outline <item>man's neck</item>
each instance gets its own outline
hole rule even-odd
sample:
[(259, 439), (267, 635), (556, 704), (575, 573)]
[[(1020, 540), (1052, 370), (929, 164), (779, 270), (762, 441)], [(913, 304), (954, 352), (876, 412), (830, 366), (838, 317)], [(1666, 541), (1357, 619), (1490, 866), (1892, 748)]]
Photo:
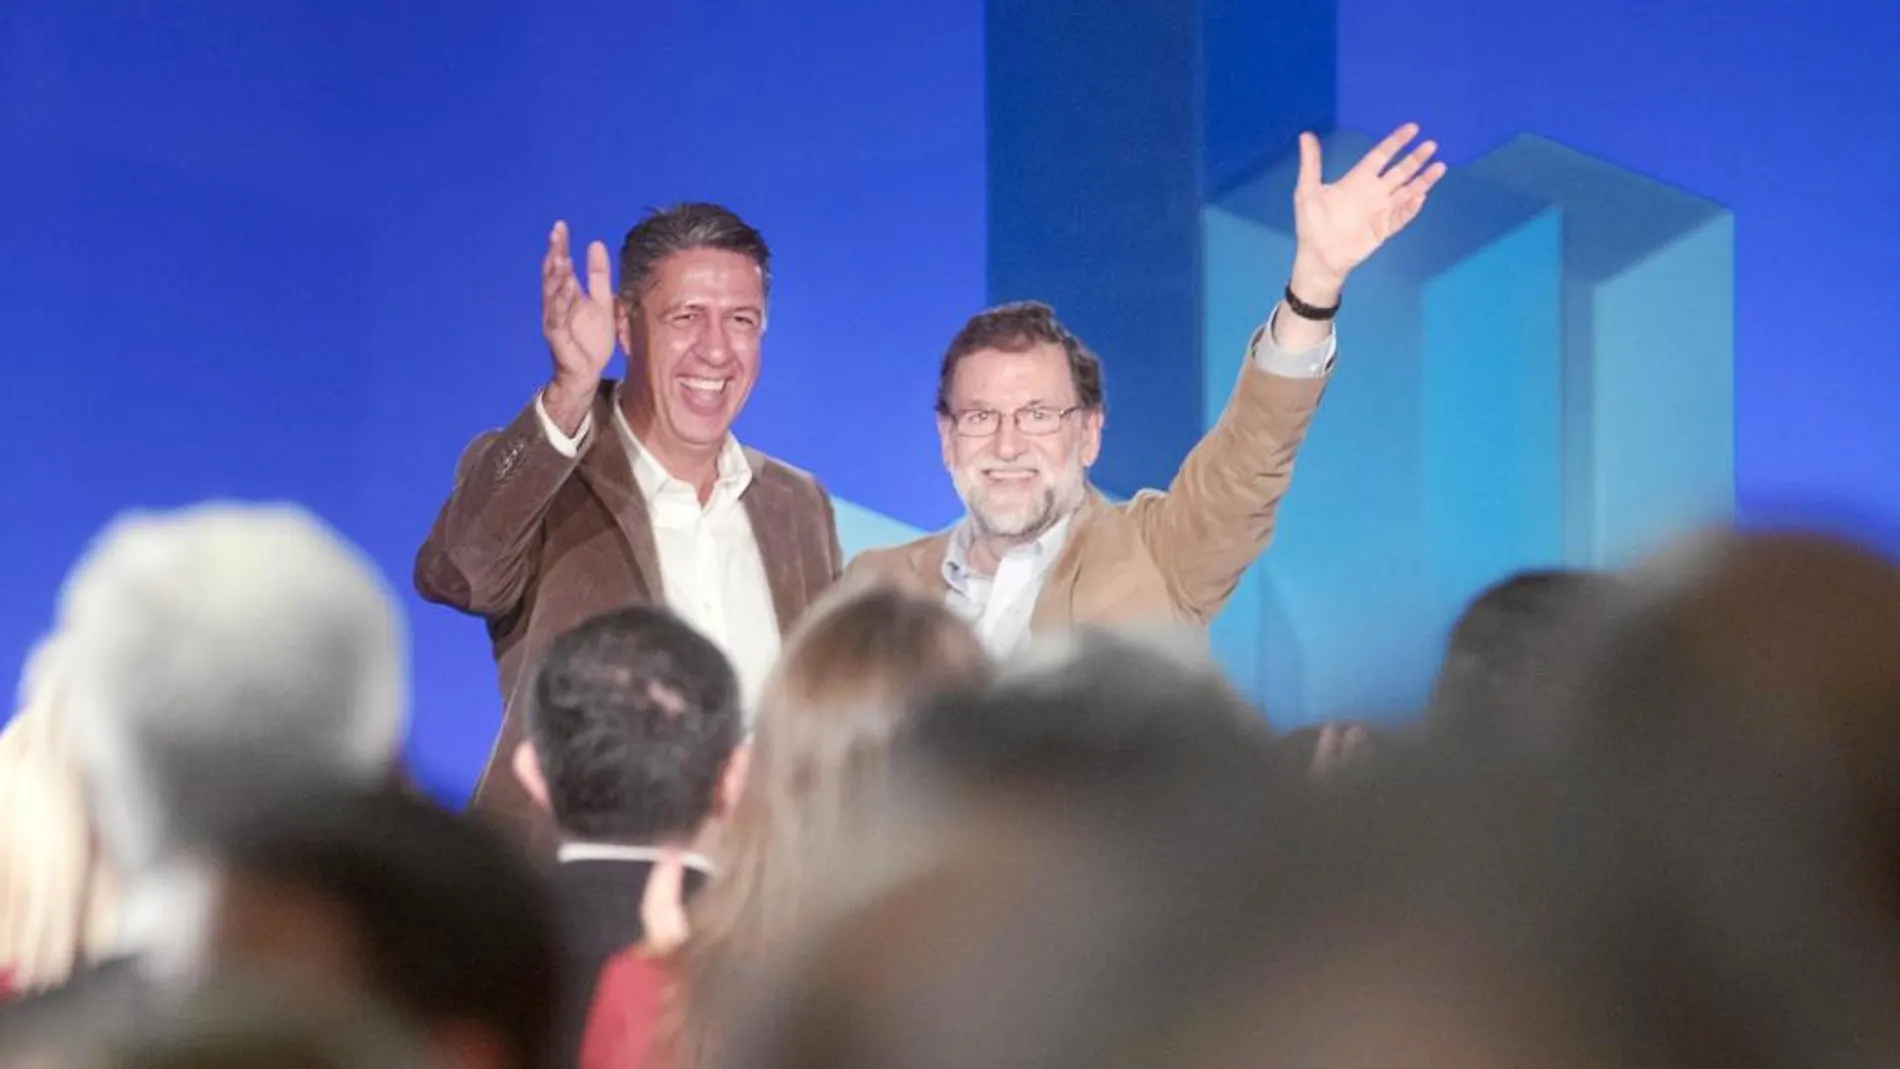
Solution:
[(994, 576), (1003, 558), (1011, 552), (1022, 547), (1034, 544), (1073, 514), (1074, 508), (1054, 517), (1034, 530), (1014, 535), (1005, 535), (986, 532), (972, 516), (972, 537), (965, 563), (973, 571), (981, 575)]
[(976, 534), (970, 545), (967, 562), (971, 570), (980, 575), (993, 576), (999, 568), (1001, 559), (1014, 549), (1033, 543), (1041, 535), (1040, 531), (1033, 535), (1019, 535), (1015, 536)]
[(667, 440), (666, 436), (656, 433), (657, 415), (638, 391), (622, 390), (622, 413), (630, 431), (664, 471), (673, 478), (694, 487), (701, 505), (709, 501), (719, 475), (718, 466), (720, 447), (698, 448)]

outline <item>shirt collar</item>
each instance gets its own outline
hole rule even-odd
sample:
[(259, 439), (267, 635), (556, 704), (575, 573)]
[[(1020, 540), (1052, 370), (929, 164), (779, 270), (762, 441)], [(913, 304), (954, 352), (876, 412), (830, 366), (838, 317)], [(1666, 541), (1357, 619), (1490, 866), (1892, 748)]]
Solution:
[[(562, 863), (585, 861), (632, 861), (657, 863), (663, 859), (665, 851), (659, 847), (571, 841), (561, 844), (556, 858)], [(707, 875), (712, 875), (716, 869), (710, 860), (698, 852), (686, 851), (679, 854), (685, 866)]]
[[(687, 487), (685, 483), (666, 470), (634, 433), (626, 420), (620, 401), (622, 384), (616, 384), (613, 391), (612, 418), (616, 429), (631, 458), (634, 476), (643, 496), (650, 500), (669, 487)], [(718, 457), (715, 491), (736, 499), (749, 486), (753, 473), (743, 450), (733, 435), (728, 434)]]
[[(960, 593), (966, 593), (969, 582), (973, 579), (989, 578), (976, 573), (967, 563), (969, 551), (975, 539), (975, 524), (967, 514), (951, 532), (942, 567), (943, 575), (949, 586)], [(1063, 544), (1073, 516), (1073, 512), (1054, 523), (1033, 542), (1015, 547), (1005, 554), (1005, 558), (1030, 557), (1034, 572), (1042, 572), (1050, 566)]]

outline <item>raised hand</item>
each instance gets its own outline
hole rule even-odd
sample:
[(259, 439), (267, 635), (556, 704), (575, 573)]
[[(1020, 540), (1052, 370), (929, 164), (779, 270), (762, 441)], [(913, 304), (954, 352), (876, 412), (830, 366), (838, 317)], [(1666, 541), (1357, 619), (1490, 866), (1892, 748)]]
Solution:
[(1317, 783), (1327, 785), (1334, 783), (1358, 759), (1363, 758), (1369, 734), (1363, 726), (1349, 723), (1329, 723), (1322, 727), (1316, 743), (1310, 770), (1311, 779)]
[(684, 858), (677, 849), (666, 849), (652, 867), (642, 898), (640, 913), (645, 934), (640, 950), (650, 956), (665, 957), (686, 940), (690, 930), (683, 905)]
[(543, 331), (554, 363), (553, 386), (567, 398), (591, 398), (614, 352), (616, 327), (614, 295), (607, 249), (600, 241), (589, 244), (587, 252), (587, 285), (584, 293), (572, 264), (566, 223), (555, 222), (542, 267), (543, 299)]
[(1294, 200), (1297, 247), (1294, 276), (1305, 281), (1313, 296), (1298, 294), (1312, 303), (1330, 303), (1349, 273), (1418, 215), (1430, 190), (1447, 170), (1443, 162), (1428, 164), (1439, 146), (1431, 140), (1422, 142), (1401, 160), (1398, 156), (1418, 134), (1419, 126), (1407, 122), (1388, 136), (1335, 183), (1323, 183), (1319, 140), (1311, 133), (1300, 136), (1300, 165)]

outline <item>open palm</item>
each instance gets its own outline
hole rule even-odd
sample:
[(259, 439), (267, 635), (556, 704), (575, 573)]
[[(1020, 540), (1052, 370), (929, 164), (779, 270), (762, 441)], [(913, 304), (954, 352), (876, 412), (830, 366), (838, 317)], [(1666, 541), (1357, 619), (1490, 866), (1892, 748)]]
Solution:
[(543, 263), (543, 329), (555, 366), (555, 378), (585, 385), (598, 380), (612, 356), (615, 343), (615, 308), (607, 250), (601, 242), (590, 243), (587, 252), (587, 285), (584, 291), (573, 268), (566, 223), (557, 221), (551, 235)]
[(1335, 183), (1322, 182), (1320, 142), (1313, 134), (1300, 135), (1300, 167), (1294, 198), (1296, 232), (1301, 254), (1310, 258), (1313, 266), (1340, 281), (1418, 215), (1432, 186), (1447, 170), (1443, 162), (1428, 164), (1438, 145), (1425, 140), (1395, 164), (1400, 152), (1418, 135), (1418, 125), (1408, 123), (1396, 129)]

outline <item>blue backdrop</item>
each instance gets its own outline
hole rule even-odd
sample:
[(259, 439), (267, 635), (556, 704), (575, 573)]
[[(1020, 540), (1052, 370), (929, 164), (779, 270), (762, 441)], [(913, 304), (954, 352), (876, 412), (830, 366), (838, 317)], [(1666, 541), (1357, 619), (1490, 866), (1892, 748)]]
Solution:
[[(858, 543), (944, 523), (956, 510), (927, 416), (937, 354), (961, 319), (993, 298), (1051, 297), (1108, 359), (1111, 418), (1103, 480), (1118, 490), (1165, 478), (1203, 421), (1233, 324), (1266, 311), (1281, 273), (1265, 194), (1298, 126), (1372, 133), (1417, 118), (1474, 183), (1451, 231), (1396, 257), (1390, 299), (1482, 300), (1484, 276), (1446, 273), (1475, 248), (1538, 262), (1549, 287), (1520, 296), (1515, 351), (1571, 352), (1557, 308), (1580, 279), (1575, 228), (1589, 210), (1498, 162), (1498, 150), (1526, 131), (1688, 197), (1732, 224), (1733, 480), (1745, 515), (1826, 498), (1878, 519), (1900, 514), (1900, 487), (1886, 474), (1900, 431), (1881, 411), (1896, 392), (1889, 290), (1900, 278), (1900, 113), (1882, 104), (1900, 96), (1900, 16), (1875, 7), (1799, 10), (1793, 0), (1737, 0), (1718, 22), (1689, 0), (1509, 4), (1504, 0), (1132, 1), (1111, 21), (1078, 0), (885, 4), (685, 4), (307, 4), (286, 0), (198, 7), (14, 0), (0, 7), (0, 313), (11, 412), (2, 425), (0, 662), (12, 666), (48, 620), (60, 575), (113, 511), (223, 495), (300, 500), (372, 551), (409, 604), (416, 656), (414, 757), (425, 780), (452, 798), (471, 787), (499, 711), (481, 627), (409, 595), (408, 566), (470, 435), (510, 418), (546, 374), (537, 321), (537, 262), (552, 219), (613, 243), (643, 207), (688, 198), (726, 201), (764, 229), (778, 257), (763, 376), (740, 429), (745, 439), (818, 473), (845, 500)], [(1223, 641), (1230, 665), (1292, 720), (1386, 698), (1286, 682), (1348, 670), (1369, 655), (1331, 627), (1394, 596), (1387, 567), (1352, 567), (1352, 515), (1325, 504), (1397, 377), (1335, 393), (1287, 512), (1286, 575), (1256, 577)], [(1420, 621), (1536, 539), (1534, 463), (1516, 499), (1464, 501), (1463, 523), (1505, 518), (1517, 541), (1489, 556), (1447, 550), (1459, 584), (1420, 595)], [(1416, 387), (1429, 404), (1473, 411), (1502, 404), (1487, 377), (1439, 356)], [(1675, 330), (1689, 349), (1712, 344), (1705, 321), (1661, 310), (1633, 315), (1643, 360), (1665, 371)], [(1420, 439), (1455, 481), (1497, 477), (1457, 435)], [(1384, 337), (1359, 293), (1341, 362)], [(1533, 411), (1551, 396), (1533, 367), (1506, 377)], [(1421, 529), (1452, 545), (1459, 534), (1421, 513)], [(1500, 430), (1542, 442), (1528, 417)]]
[(823, 475), (832, 490), (934, 524), (954, 511), (927, 411), (940, 346), (984, 296), (982, 9), (961, 3), (834, 3), (825, 19), (771, 0), (727, 3), (709, 24), (702, 5), (661, 0), (630, 4), (216, 4), (217, 8), (14, 0), (0, 7), (0, 310), (12, 411), (4, 423), (7, 552), (0, 554), (0, 651), (10, 666), (46, 624), (59, 579), (90, 535), (121, 507), (176, 505), (210, 495), (293, 498), (314, 508), (371, 551), (409, 602), (416, 657), (414, 756), (427, 782), (456, 797), (471, 788), (500, 712), (482, 627), (410, 597), (409, 568), (469, 437), (512, 416), (548, 374), (539, 328), (539, 261), (555, 217), (613, 247), (643, 207), (694, 198), (727, 202), (760, 227), (774, 246), (778, 280), (763, 373), (740, 431), (747, 440)]

